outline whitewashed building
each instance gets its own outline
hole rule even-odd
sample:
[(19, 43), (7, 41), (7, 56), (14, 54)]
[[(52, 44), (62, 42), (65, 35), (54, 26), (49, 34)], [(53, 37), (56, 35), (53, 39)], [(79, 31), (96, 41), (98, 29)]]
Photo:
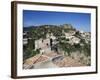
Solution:
[(35, 40), (35, 49), (40, 49), (38, 48), (42, 49), (50, 46), (50, 39), (42, 39), (42, 38), (38, 40)]
[(77, 32), (73, 31), (69, 31), (71, 32), (65, 33), (66, 40), (67, 39), (69, 39), (73, 37), (73, 35)]

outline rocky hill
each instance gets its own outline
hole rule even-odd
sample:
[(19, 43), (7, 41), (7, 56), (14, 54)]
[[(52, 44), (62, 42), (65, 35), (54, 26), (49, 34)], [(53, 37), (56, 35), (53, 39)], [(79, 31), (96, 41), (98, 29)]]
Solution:
[(37, 43), (36, 45), (35, 43), (37, 42), (35, 41), (39, 42), (43, 42), (43, 40), (48, 42), (47, 38), (48, 39), (52, 39), (52, 45), (48, 43), (47, 46), (49, 46), (49, 48), (48, 47), (45, 47), (46, 48), (45, 51), (48, 48), (48, 49), (51, 48), (51, 50), (55, 51), (56, 54), (57, 52), (57, 54), (71, 57), (71, 58), (76, 60), (85, 65), (91, 65), (91, 33), (89, 32), (85, 32), (77, 30), (70, 24), (65, 24), (61, 25), (47, 25), (33, 26), (25, 28), (24, 29), (24, 33), (27, 32), (29, 33), (26, 34), (28, 39), (28, 44), (24, 45), (25, 46), (24, 49), (24, 61), (29, 58), (34, 56), (40, 53), (41, 53), (42, 50), (40, 48), (36, 48)]

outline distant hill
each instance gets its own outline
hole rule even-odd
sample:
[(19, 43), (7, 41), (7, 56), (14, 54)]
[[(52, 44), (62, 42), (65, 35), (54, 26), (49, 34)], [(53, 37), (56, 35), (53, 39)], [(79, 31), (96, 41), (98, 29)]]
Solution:
[(30, 31), (31, 29), (40, 28), (56, 28), (69, 29), (74, 29), (72, 25), (70, 24), (65, 24), (61, 25), (45, 25), (35, 26), (31, 26), (23, 27), (23, 31)]
[(23, 27), (23, 31), (30, 31), (32, 29), (38, 27), (36, 26), (29, 26), (27, 27)]

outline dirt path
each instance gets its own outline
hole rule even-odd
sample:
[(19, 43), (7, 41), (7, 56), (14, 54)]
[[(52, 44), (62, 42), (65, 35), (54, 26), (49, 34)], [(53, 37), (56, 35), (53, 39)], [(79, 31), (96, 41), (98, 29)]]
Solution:
[(53, 63), (60, 67), (74, 67), (85, 66), (87, 65), (81, 64), (83, 63), (76, 61), (78, 60), (73, 59), (70, 57), (65, 57), (60, 61), (54, 61)]

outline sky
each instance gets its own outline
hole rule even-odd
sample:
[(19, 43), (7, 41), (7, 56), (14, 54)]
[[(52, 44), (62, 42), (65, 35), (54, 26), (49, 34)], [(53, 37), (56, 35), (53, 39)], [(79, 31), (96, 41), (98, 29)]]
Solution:
[(57, 25), (70, 24), (75, 28), (78, 30), (85, 31), (86, 32), (90, 32), (91, 24), (91, 20), (90, 22), (91, 18), (91, 14), (89, 13), (82, 13), (68, 12), (59, 12), (45, 11), (39, 11), (27, 10), (23, 10), (23, 26), (26, 27), (32, 26), (45, 25)]

